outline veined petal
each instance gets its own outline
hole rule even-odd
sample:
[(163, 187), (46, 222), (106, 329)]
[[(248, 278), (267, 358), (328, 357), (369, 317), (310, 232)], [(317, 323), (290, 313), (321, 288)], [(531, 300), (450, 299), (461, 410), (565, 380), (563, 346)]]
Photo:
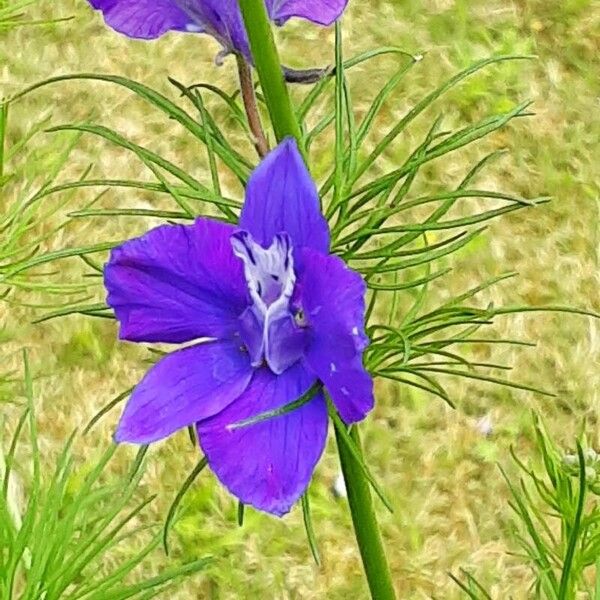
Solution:
[(93, 8), (102, 11), (106, 23), (118, 32), (132, 38), (149, 39), (157, 38), (169, 31), (174, 30), (186, 31), (193, 27), (193, 21), (184, 11), (180, 9), (174, 0), (89, 0)]
[(314, 23), (326, 26), (330, 25), (340, 17), (346, 7), (348, 0), (267, 0), (267, 6), (271, 17), (276, 23), (281, 24), (293, 17), (299, 17), (310, 21)]
[(209, 34), (219, 41), (226, 52), (237, 51), (250, 60), (250, 49), (241, 14), (236, 0), (88, 0), (93, 8), (102, 11), (107, 24), (120, 33), (132, 38), (151, 39), (157, 38), (172, 30)]
[(214, 473), (234, 496), (260, 510), (280, 516), (288, 512), (306, 489), (325, 446), (328, 422), (325, 400), (320, 393), (305, 405), (284, 415), (273, 417), (261, 422), (235, 429), (228, 426), (291, 403), (307, 392), (316, 379), (298, 363), (277, 377), (267, 368), (258, 369), (246, 391), (226, 409), (212, 418), (199, 422), (197, 428), (201, 446)]
[(284, 313), (270, 318), (267, 327), (267, 338), (265, 346), (265, 354), (266, 362), (274, 373), (282, 373), (297, 361), (303, 357), (309, 340), (309, 333), (306, 328), (300, 327), (296, 324), (294, 317), (288, 313)]
[(320, 211), (318, 192), (294, 139), (286, 138), (279, 146), (266, 156), (250, 177), (246, 192), (246, 199), (240, 218), (240, 227), (250, 232), (255, 240), (265, 248), (269, 247), (277, 234), (283, 232), (288, 233), (295, 251), (295, 258), (299, 258), (299, 248), (308, 247), (327, 253), (329, 247), (330, 237), (327, 223)]
[(362, 420), (373, 407), (374, 403), (372, 378), (362, 364), (362, 354), (368, 343), (364, 330), (366, 286), (361, 276), (347, 267), (341, 259), (335, 256), (326, 256), (306, 248), (303, 254), (303, 269), (299, 276), (299, 298), (311, 336), (305, 357), (306, 362), (327, 388), (336, 407), (344, 421), (349, 424)]
[(179, 350), (166, 356), (153, 366), (134, 390), (122, 416), (115, 435), (115, 441), (142, 444), (147, 444), (164, 438), (180, 429), (217, 414), (242, 394), (251, 380), (252, 372), (247, 353), (236, 342), (208, 342)]
[(221, 43), (226, 52), (235, 51), (245, 56), (247, 60), (251, 60), (249, 44), (239, 5), (237, 0), (173, 0), (190, 16), (195, 24), (199, 26), (200, 31), (210, 34)]
[[(223, 47), (225, 53), (235, 51), (244, 56), (248, 62), (252, 62), (248, 39), (237, 0), (88, 0), (93, 8), (102, 11), (106, 24), (116, 31), (132, 38), (155, 39), (172, 30), (188, 32), (206, 33), (214, 37)], [(272, 19), (280, 25), (292, 17), (297, 16), (321, 25), (329, 25), (341, 15), (348, 0), (267, 0), (267, 8)]]
[(120, 325), (120, 338), (128, 341), (179, 343), (205, 337), (224, 338), (233, 336), (238, 330), (238, 318), (249, 304), (241, 261), (234, 256), (229, 239), (235, 230), (233, 226), (208, 219), (200, 218), (192, 226), (166, 225), (155, 228), (141, 237), (127, 242), (113, 251), (104, 272), (105, 285), (108, 291), (107, 302), (114, 310)]

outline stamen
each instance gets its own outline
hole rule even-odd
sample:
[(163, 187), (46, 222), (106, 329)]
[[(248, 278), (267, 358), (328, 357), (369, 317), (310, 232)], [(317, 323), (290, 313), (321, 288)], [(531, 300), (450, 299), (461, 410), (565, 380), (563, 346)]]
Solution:
[(300, 327), (306, 327), (307, 325), (306, 317), (304, 311), (300, 308), (294, 315), (294, 320), (297, 326)]

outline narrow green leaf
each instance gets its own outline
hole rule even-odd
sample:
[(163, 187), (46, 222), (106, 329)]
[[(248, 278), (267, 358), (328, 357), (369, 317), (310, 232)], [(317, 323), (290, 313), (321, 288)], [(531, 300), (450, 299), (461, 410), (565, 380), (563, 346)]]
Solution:
[(463, 80), (490, 65), (505, 61), (529, 59), (533, 57), (527, 56), (500, 56), (486, 59), (479, 61), (455, 75), (424, 98), (401, 119), (382, 140), (370, 154), (368, 158), (360, 165), (353, 181), (357, 181), (396, 138), (409, 124), (436, 100), (446, 92), (454, 87)]
[(582, 447), (579, 441), (577, 443), (577, 453), (579, 465), (579, 487), (576, 512), (569, 535), (567, 547), (563, 563), (563, 567), (558, 595), (558, 600), (567, 600), (573, 597), (575, 590), (570, 577), (575, 555), (576, 548), (581, 531), (581, 523), (585, 504), (586, 488), (586, 465)]
[[(215, 159), (214, 142), (212, 134), (207, 131), (207, 138), (206, 142), (207, 153), (211, 174), (211, 178), (215, 195), (221, 196), (221, 186), (219, 177), (219, 173)], [(205, 128), (207, 122), (208, 116), (201, 93), (196, 93), (200, 113), (202, 122)]]
[(468, 378), (496, 384), (511, 388), (529, 391), (548, 397), (556, 397), (555, 393), (548, 392), (541, 389), (523, 384), (520, 384), (497, 378), (489, 376), (451, 369), (447, 369), (432, 367), (428, 367), (421, 369), (418, 371), (424, 370), (428, 372), (434, 372), (442, 374), (450, 375)]
[(116, 241), (114, 242), (104, 242), (89, 246), (85, 246), (76, 248), (71, 248), (54, 251), (35, 257), (27, 261), (17, 263), (13, 266), (9, 265), (5, 274), (0, 277), (0, 283), (9, 279), (18, 274), (44, 264), (58, 260), (74, 257), (81, 255), (103, 252), (110, 250), (124, 242)]
[[(98, 136), (116, 145), (134, 153), (155, 176), (180, 206), (184, 197), (179, 192), (179, 188), (169, 183), (157, 168), (163, 169), (190, 187), (209, 197), (214, 197), (213, 193), (197, 180), (184, 170), (154, 152), (127, 139), (118, 133), (104, 126), (84, 123), (84, 124), (63, 125), (51, 128), (49, 132), (66, 131), (78, 131)], [(225, 216), (230, 217), (231, 212), (225, 204), (214, 202), (216, 206), (224, 212)], [(193, 214), (192, 209), (184, 202), (182, 208), (189, 214)]]
[(125, 209), (101, 209), (74, 211), (68, 214), (69, 217), (76, 218), (114, 217), (116, 216), (120, 217), (153, 218), (158, 218), (168, 220), (194, 220), (195, 217), (189, 213), (174, 211), (166, 211), (147, 209), (123, 208)]
[[(341, 245), (350, 243), (361, 238), (390, 234), (406, 232), (421, 232), (445, 230), (473, 225), (494, 219), (500, 216), (522, 209), (523, 205), (511, 205), (487, 211), (466, 217), (451, 220), (442, 222), (428, 222), (420, 224), (415, 224), (401, 225), (389, 227), (373, 228), (351, 234), (337, 243)], [(540, 205), (545, 203), (549, 200), (541, 200), (535, 204)]]
[(335, 83), (335, 138), (334, 195), (333, 204), (336, 208), (340, 203), (343, 195), (344, 187), (344, 76), (342, 46), (343, 48), (341, 23), (338, 21), (335, 25), (335, 58), (336, 62)]
[(276, 409), (266, 411), (255, 416), (230, 424), (225, 428), (231, 431), (247, 427), (264, 421), (283, 416), (292, 412), (307, 404), (321, 391), (323, 386), (321, 382), (316, 382), (303, 394), (296, 400)]
[(96, 304), (82, 305), (71, 305), (46, 314), (34, 320), (33, 323), (36, 324), (57, 318), (77, 314), (87, 314), (94, 312), (107, 310), (107, 307), (105, 303), (94, 303)]
[(132, 482), (137, 475), (138, 475), (143, 464), (143, 462), (149, 448), (149, 445), (141, 445), (136, 454), (135, 460), (132, 464), (129, 474), (129, 481)]
[(187, 427), (188, 437), (193, 448), (196, 448), (198, 444), (196, 429), (194, 425), (191, 425)]
[(20, 417), (11, 440), (8, 452), (5, 459), (5, 469), (3, 474), (2, 497), (6, 499), (8, 492), (8, 488), (10, 481), (11, 472), (15, 455), (22, 431), (25, 425), (29, 420), (29, 407), (27, 407)]
[(379, 112), (388, 98), (404, 77), (415, 64), (420, 61), (422, 57), (409, 55), (409, 59), (406, 63), (402, 65), (394, 75), (377, 94), (359, 127), (357, 134), (358, 146), (362, 145), (370, 130)]
[(372, 281), (371, 280), (367, 282), (369, 289), (380, 291), (393, 291), (406, 290), (425, 285), (435, 280), (443, 277), (453, 270), (450, 268), (446, 268), (418, 279), (410, 280), (406, 282), (386, 284)]
[(207, 458), (203, 457), (188, 476), (179, 490), (175, 498), (168, 511), (163, 530), (162, 538), (165, 554), (169, 555), (168, 536), (170, 528), (180, 503), (187, 492), (196, 479), (208, 464)]
[(462, 237), (457, 241), (447, 245), (437, 250), (428, 252), (407, 260), (386, 263), (360, 269), (367, 279), (367, 281), (373, 277), (381, 274), (400, 271), (413, 268), (434, 262), (449, 255), (457, 252), (466, 246), (485, 231), (485, 228), (479, 228)]
[[(414, 59), (413, 55), (398, 47), (392, 46), (385, 46), (366, 51), (348, 59), (344, 64), (344, 70), (347, 71), (361, 64), (369, 61), (377, 57), (391, 54), (395, 55), (397, 54)], [(330, 82), (330, 78), (324, 78), (314, 86), (304, 99), (297, 111), (298, 119), (301, 123), (304, 121), (308, 113), (313, 107), (324, 92)], [(332, 75), (336, 74), (333, 70)]]
[(151, 598), (156, 596), (159, 587), (166, 583), (172, 583), (177, 580), (183, 579), (202, 570), (212, 561), (212, 557), (206, 557), (190, 563), (169, 569), (157, 576), (145, 579), (139, 583), (121, 587), (108, 593), (104, 592), (101, 596), (92, 596), (89, 600), (127, 600), (134, 597), (140, 597), (140, 594), (147, 590), (151, 591), (149, 597)]
[(503, 469), (499, 467), (502, 474), (509, 488), (515, 504), (511, 504), (511, 506), (525, 526), (535, 546), (535, 551), (532, 556), (541, 566), (540, 571), (545, 574), (546, 580), (550, 586), (553, 592), (552, 596), (556, 597), (559, 587), (558, 581), (556, 579), (548, 554), (547, 548), (539, 534), (537, 528), (531, 518), (531, 516), (518, 491), (510, 481), (507, 475)]
[[(41, 191), (34, 197), (34, 201), (40, 200), (48, 196), (65, 191), (81, 188), (93, 187), (97, 187), (137, 189), (143, 191), (154, 193), (170, 194), (169, 190), (161, 183), (150, 182), (131, 180), (109, 179), (87, 179), (68, 182), (52, 187), (48, 187)], [(217, 206), (221, 205), (238, 210), (241, 208), (241, 203), (229, 198), (218, 196), (206, 188), (200, 187), (175, 185), (171, 184), (171, 188), (175, 189), (180, 197), (206, 202)], [(183, 174), (176, 170), (177, 175)], [(170, 164), (169, 168), (173, 168)]]
[(450, 572), (448, 572), (448, 575), (461, 590), (472, 600), (480, 600), (480, 598), (464, 583), (453, 574)]
[(383, 377), (383, 378), (387, 379), (416, 388), (431, 394), (434, 396), (438, 397), (448, 404), (451, 408), (455, 409), (456, 407), (454, 403), (439, 384), (437, 387), (425, 385), (426, 384), (396, 375), (374, 371), (374, 375)]
[[(109, 82), (126, 88), (150, 103), (181, 124), (196, 137), (204, 143), (206, 142), (205, 133), (201, 125), (186, 112), (163, 95), (142, 84), (123, 77), (111, 75), (102, 75), (90, 73), (82, 73), (70, 75), (53, 77), (29, 87), (10, 99), (10, 102), (14, 102), (38, 89), (55, 83), (76, 80), (85, 80)], [(242, 163), (239, 156), (233, 154), (226, 148), (219, 146), (215, 149), (222, 160), (241, 181), (246, 181), (251, 167)]]
[(245, 115), (242, 108), (237, 103), (235, 100), (235, 95), (229, 95), (218, 87), (208, 83), (203, 82), (186, 87), (189, 92), (193, 92), (199, 90), (206, 90), (212, 93), (222, 100), (226, 104), (235, 120), (247, 131), (249, 131)]
[(99, 411), (88, 423), (83, 431), (84, 435), (88, 433), (101, 418), (109, 412), (120, 403), (126, 399), (133, 391), (134, 387), (130, 387), (130, 388), (121, 393), (112, 400)]
[(356, 447), (348, 432), (347, 426), (342, 421), (332, 403), (328, 399), (328, 409), (329, 415), (333, 422), (335, 428), (344, 444), (360, 468), (366, 478), (387, 509), (392, 513), (394, 512), (392, 505), (385, 496), (382, 489), (371, 474)]
[(313, 527), (310, 506), (308, 491), (302, 495), (301, 499), (303, 515), (303, 519), (308, 541), (313, 558), (317, 566), (321, 566), (319, 552), (315, 534)]
[(8, 116), (8, 111), (9, 107), (8, 103), (0, 103), (0, 182), (4, 173), (5, 153), (5, 144), (7, 128)]

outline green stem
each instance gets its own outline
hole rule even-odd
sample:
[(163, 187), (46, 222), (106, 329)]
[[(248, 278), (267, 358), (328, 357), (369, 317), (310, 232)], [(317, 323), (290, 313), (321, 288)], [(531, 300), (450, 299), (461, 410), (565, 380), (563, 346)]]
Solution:
[[(369, 484), (361, 468), (344, 441), (336, 429), (336, 437), (340, 459), (348, 496), (348, 501), (357, 540), (372, 599), (377, 600), (395, 600), (395, 593), (373, 505)], [(361, 451), (360, 438), (356, 424), (351, 430), (350, 435), (359, 451)]]
[[(267, 12), (264, 0), (238, 0), (248, 35), (251, 51), (276, 138), (280, 141), (287, 136), (294, 136), (303, 149), (301, 130), (287, 88)], [(375, 600), (395, 600), (395, 594), (373, 506), (369, 483), (359, 462), (348, 445), (348, 441), (335, 429), (341, 463), (348, 493), (348, 499), (357, 540), (372, 597)], [(350, 435), (360, 453), (360, 439), (355, 426)]]
[(279, 142), (288, 135), (296, 138), (300, 146), (302, 145), (301, 131), (295, 114), (284, 78), (282, 69), (267, 12), (264, 0), (238, 0), (247, 31), (253, 58), (276, 137)]

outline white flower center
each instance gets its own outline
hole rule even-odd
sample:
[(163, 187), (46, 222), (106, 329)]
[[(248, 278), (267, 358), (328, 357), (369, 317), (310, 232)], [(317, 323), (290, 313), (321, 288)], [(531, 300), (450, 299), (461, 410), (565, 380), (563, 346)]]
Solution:
[(290, 310), (290, 302), (296, 282), (293, 257), (293, 250), (289, 236), (285, 233), (277, 234), (269, 248), (264, 248), (254, 240), (248, 232), (241, 231), (234, 234), (231, 239), (234, 254), (243, 261), (245, 277), (252, 302), (252, 309), (261, 332), (260, 353), (269, 363), (273, 350), (278, 347), (278, 340), (273, 338), (273, 331), (279, 331), (275, 324), (280, 324), (282, 319), (293, 319)]

